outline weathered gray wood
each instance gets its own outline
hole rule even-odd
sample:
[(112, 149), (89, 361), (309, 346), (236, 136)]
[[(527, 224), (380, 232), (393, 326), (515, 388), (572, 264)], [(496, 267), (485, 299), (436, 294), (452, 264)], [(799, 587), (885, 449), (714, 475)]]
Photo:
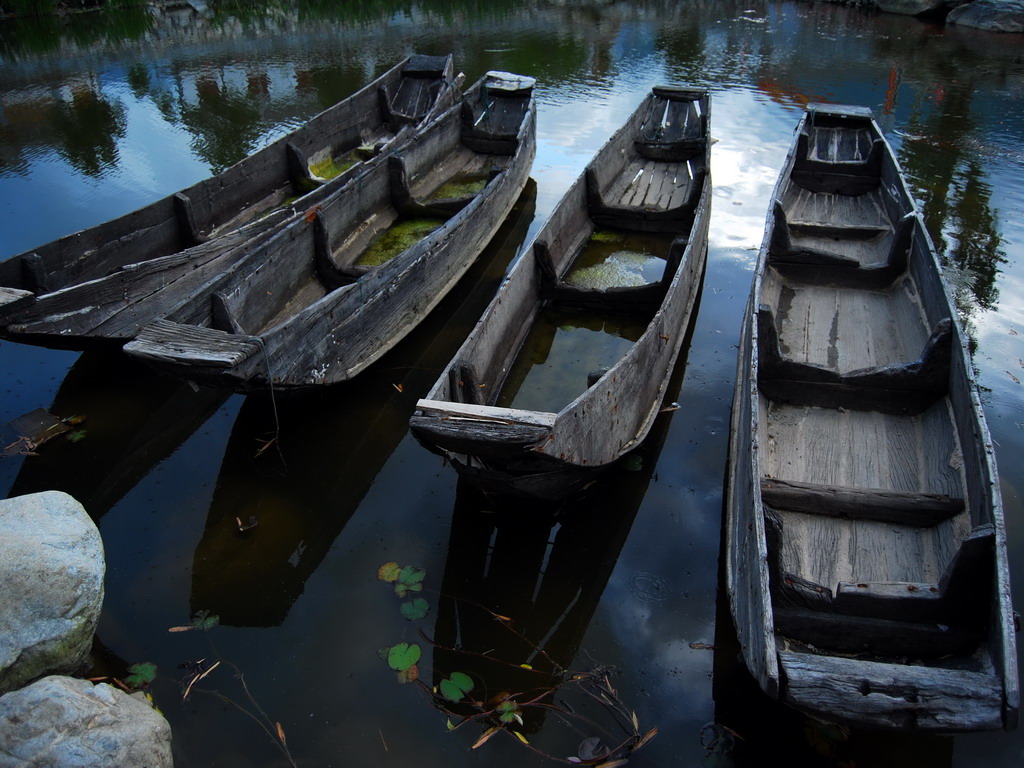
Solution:
[[(489, 488), (550, 498), (570, 494), (589, 481), (595, 470), (607, 466), (636, 446), (648, 431), (657, 412), (691, 317), (703, 277), (710, 209), (709, 143), (705, 119), (695, 120), (703, 132), (702, 154), (692, 162), (698, 173), (682, 172), (683, 163), (639, 157), (635, 144), (653, 103), (664, 112), (666, 99), (653, 93), (611, 138), (561, 200), (523, 257), (518, 261), (459, 353), (419, 406), (418, 415), (410, 422), (414, 434), (431, 449), (443, 452), (466, 477)], [(497, 404), (513, 361), (545, 301), (585, 306), (599, 312), (635, 312), (649, 323), (630, 350), (571, 402), (563, 403), (545, 439), (511, 455), (497, 427), (484, 434), (472, 423), (460, 432), (455, 421), (431, 413), (438, 403), (462, 401), (456, 367), (471, 366), (487, 404)], [(668, 268), (661, 284), (640, 288), (587, 293), (561, 282), (597, 225), (609, 226), (604, 199), (618, 200), (613, 225), (626, 231), (665, 231), (680, 235), (664, 254)], [(709, 114), (707, 93), (685, 90), (687, 104), (700, 102), (703, 119)], [(672, 203), (679, 189), (685, 190), (685, 202)], [(629, 185), (634, 176), (645, 185)]]
[(780, 657), (787, 680), (786, 700), (825, 719), (877, 727), (957, 732), (1001, 728), (1000, 687), (990, 674), (945, 668), (892, 664), (788, 652), (781, 652)]
[(763, 305), (758, 312), (758, 321), (760, 369), (759, 380), (761, 391), (774, 401), (796, 404), (898, 413), (915, 414), (922, 412), (948, 391), (952, 335), (951, 321), (948, 317), (941, 321), (926, 342), (919, 358), (902, 362), (892, 362), (842, 373), (833, 368), (790, 360), (783, 355), (775, 322), (771, 309)]
[(236, 258), (249, 241), (260, 237), (283, 220), (281, 216), (270, 217), (187, 250), (135, 264), (125, 265), (109, 275), (90, 282), (41, 295), (34, 304), (16, 315), (5, 331), (21, 340), (55, 344), (66, 338), (74, 346), (85, 346), (89, 339), (106, 340), (118, 343), (134, 337), (143, 326), (171, 310), (182, 296), (192, 296)]
[(34, 303), (35, 299), (35, 294), (30, 291), (12, 288), (8, 288), (0, 286), (0, 322), (3, 322), (5, 318), (13, 315)]
[[(775, 629), (783, 638), (794, 638), (832, 658), (839, 658), (842, 654), (858, 655), (872, 660), (908, 658), (919, 665), (923, 661), (932, 662), (954, 655), (964, 658), (969, 657), (982, 638), (979, 631), (932, 622), (917, 622), (870, 616), (834, 613), (776, 600), (774, 609)], [(845, 720), (848, 716), (845, 710), (835, 712), (831, 719)], [(786, 680), (782, 690), (789, 696), (795, 695), (789, 687), (790, 681)], [(783, 674), (787, 669), (782, 664)]]
[(857, 519), (862, 519), (916, 526), (931, 526), (964, 511), (964, 500), (940, 494), (936, 494), (815, 484), (762, 477), (760, 482), (761, 496), (765, 504), (782, 509)]
[(774, 698), (779, 697), (781, 684), (775, 635), (775, 622), (770, 590), (768, 536), (762, 502), (757, 451), (758, 397), (756, 375), (756, 358), (753, 347), (757, 343), (753, 295), (746, 307), (742, 323), (731, 416), (726, 491), (725, 542), (725, 579), (731, 613), (745, 663), (766, 694)]
[[(254, 246), (228, 270), (166, 315), (180, 325), (203, 327), (213, 324), (208, 293), (219, 292), (237, 325), (263, 340), (265, 354), (241, 358), (232, 366), (219, 365), (223, 340), (210, 333), (191, 339), (186, 355), (158, 354), (148, 333), (124, 347), (129, 354), (138, 354), (159, 367), (206, 383), (245, 391), (270, 386), (279, 390), (312, 387), (346, 380), (358, 374), (406, 335), (443, 297), (469, 267), (501, 225), (526, 184), (535, 149), (535, 107), (532, 100), (514, 92), (509, 96), (519, 108), (519, 127), (513, 155), (480, 155), (462, 142), (461, 107), (452, 108), (410, 137), (392, 154), (367, 164), (363, 171), (322, 201), (309, 215), (294, 220)], [(447, 220), (423, 239), (378, 265), (356, 263), (375, 237), (401, 217), (394, 204), (416, 211), (447, 180), (466, 171), (486, 173), (489, 180), (479, 193), (446, 209)], [(466, 100), (480, 99), (483, 81), (466, 93)], [(205, 340), (212, 344), (207, 365), (199, 347)], [(490, 95), (496, 101), (506, 98), (500, 93)]]
[[(367, 141), (386, 152), (410, 134), (410, 120), (422, 125), (454, 103), (452, 57), (410, 57), (349, 98), (310, 120), (306, 125), (235, 164), (220, 174), (131, 213), (0, 262), (0, 286), (33, 291), (41, 299), (63, 291), (51, 318), (40, 314), (47, 301), (34, 308), (31, 317), (16, 315), (3, 334), (63, 346), (86, 346), (89, 337), (121, 339), (162, 314), (189, 294), (175, 290), (195, 287), (193, 279), (179, 283), (182, 272), (168, 274), (163, 296), (155, 300), (156, 309), (138, 309), (137, 305), (151, 302), (153, 271), (139, 270), (143, 285), (136, 285), (123, 273), (104, 283), (104, 278), (122, 268), (154, 261), (173, 270), (186, 262), (179, 260), (159, 261), (198, 248), (197, 259), (209, 254), (206, 240), (216, 240), (245, 227), (250, 236), (264, 235), (320, 204), (330, 194), (362, 170), (360, 163), (326, 184), (311, 179), (308, 167), (294, 168), (313, 155), (339, 156)], [(387, 122), (377, 106), (377, 86), (397, 87), (410, 77), (418, 81), (416, 101), (395, 105), (407, 117), (395, 124)], [(120, 308), (140, 315), (140, 321), (111, 320), (113, 290), (121, 290)], [(269, 219), (262, 219), (270, 210), (281, 209), (286, 198), (298, 193), (299, 199)], [(78, 313), (73, 322), (66, 322), (69, 311)], [(428, 92), (436, 96), (432, 101), (421, 97)]]
[(263, 347), (259, 337), (238, 335), (219, 330), (194, 326), (185, 326), (164, 320), (156, 320), (143, 329), (138, 338), (132, 342), (134, 356), (150, 361), (188, 366), (208, 366), (222, 368), (231, 368), (259, 353)]
[(734, 400), (726, 507), (727, 587), (744, 658), (765, 691), (814, 716), (857, 725), (944, 731), (1016, 727), (1019, 696), (1001, 507), (996, 488), (992, 448), (977, 399), (966, 347), (932, 244), (893, 155), (867, 110), (818, 106), (806, 114), (774, 191), (743, 326)]

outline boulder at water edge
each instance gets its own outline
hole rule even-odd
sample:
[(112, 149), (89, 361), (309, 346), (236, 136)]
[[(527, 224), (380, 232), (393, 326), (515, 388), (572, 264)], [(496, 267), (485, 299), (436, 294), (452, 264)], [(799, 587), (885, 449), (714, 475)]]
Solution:
[(51, 491), (0, 501), (0, 627), (0, 693), (14, 690), (37, 678), (58, 672), (70, 672), (80, 666), (88, 656), (102, 603), (105, 566), (102, 542), (97, 528), (80, 503), (67, 494)]
[(47, 768), (143, 768), (168, 768), (174, 764), (170, 744), (171, 732), (166, 719), (150, 706), (142, 694), (129, 695), (106, 684), (94, 685), (88, 681), (51, 675), (22, 689), (0, 696), (0, 768), (20, 766)]
[(875, 0), (876, 7), (883, 12), (896, 14), (909, 15), (914, 16), (929, 13), (933, 13), (946, 5), (946, 0)]
[(1014, 33), (1024, 32), (1024, 0), (972, 0), (974, 1), (953, 9), (947, 17), (946, 23), (992, 31)]

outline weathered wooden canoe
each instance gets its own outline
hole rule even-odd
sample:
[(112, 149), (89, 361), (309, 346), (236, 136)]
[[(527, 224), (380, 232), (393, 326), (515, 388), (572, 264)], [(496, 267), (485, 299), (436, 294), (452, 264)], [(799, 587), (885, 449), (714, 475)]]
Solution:
[[(588, 165), (511, 271), (473, 332), (418, 408), (410, 427), (422, 444), (446, 457), (466, 479), (491, 490), (549, 499), (570, 495), (591, 481), (595, 473), (620, 458), (642, 440), (657, 415), (703, 279), (711, 198), (709, 125), (710, 101), (706, 91), (656, 87)], [(575, 353), (560, 354), (558, 341), (548, 357), (568, 367), (553, 372), (550, 389), (530, 380), (531, 335), (543, 336), (546, 329), (572, 327), (607, 333), (608, 347), (574, 367)]]
[(364, 162), (389, 150), (455, 103), (458, 95), (451, 56), (411, 56), (369, 85), (223, 172), (129, 214), (0, 262), (0, 334), (20, 341), (72, 348), (87, 346), (92, 339), (125, 341), (244, 252), (244, 247), (317, 204), (361, 170)]
[(1002, 511), (991, 444), (975, 388), (967, 349), (933, 246), (891, 150), (868, 109), (811, 104), (801, 122), (774, 193), (743, 326), (733, 407), (727, 494), (727, 589), (743, 655), (750, 670), (766, 692), (811, 715), (853, 725), (949, 732), (1016, 727), (1019, 688)]
[(192, 380), (239, 390), (306, 388), (349, 380), (391, 348), (429, 312), (468, 269), (504, 221), (527, 182), (535, 151), (535, 108), (532, 79), (492, 71), (466, 93), (464, 100), (432, 122), (380, 162), (367, 164), (365, 170), (301, 218), (252, 248), (242, 259), (164, 317), (148, 325), (124, 349), (162, 369)]

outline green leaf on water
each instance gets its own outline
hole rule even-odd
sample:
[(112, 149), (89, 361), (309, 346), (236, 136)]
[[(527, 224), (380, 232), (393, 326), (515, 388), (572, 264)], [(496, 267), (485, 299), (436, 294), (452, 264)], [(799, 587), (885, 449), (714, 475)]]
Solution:
[(410, 621), (422, 619), (426, 616), (429, 610), (429, 604), (425, 599), (420, 597), (404, 603), (400, 607), (400, 611), (403, 617)]
[(417, 644), (411, 644), (402, 642), (393, 646), (389, 649), (387, 660), (390, 667), (395, 671), (402, 672), (407, 670), (418, 662), (421, 656), (421, 647)]
[(206, 610), (201, 610), (193, 618), (193, 628), (206, 631), (219, 625), (219, 616)]
[(623, 459), (622, 466), (628, 471), (639, 471), (643, 466), (643, 458), (639, 455), (634, 453), (627, 456)]
[(473, 682), (469, 675), (461, 672), (453, 672), (450, 677), (442, 680), (439, 685), (440, 690), (443, 696), (450, 701), (457, 703), (463, 699), (466, 693), (472, 690), (474, 686)]
[(128, 686), (132, 688), (141, 688), (154, 680), (157, 672), (157, 667), (154, 663), (148, 662), (134, 664), (129, 666), (128, 670), (131, 674), (125, 678), (123, 682)]
[(401, 569), (397, 562), (391, 561), (380, 566), (377, 573), (379, 579), (388, 583), (392, 583), (398, 580)]
[(426, 575), (425, 569), (415, 566), (406, 566), (401, 569), (398, 578), (400, 582), (406, 585), (410, 588), (413, 588), (413, 585), (418, 584), (423, 581)]
[(77, 443), (86, 437), (86, 430), (82, 429), (73, 431), (67, 433), (66, 438), (69, 441), (73, 443)]
[(420, 592), (423, 588), (423, 584), (414, 584), (408, 585), (400, 582), (395, 585), (395, 591), (398, 596), (403, 598), (410, 592)]

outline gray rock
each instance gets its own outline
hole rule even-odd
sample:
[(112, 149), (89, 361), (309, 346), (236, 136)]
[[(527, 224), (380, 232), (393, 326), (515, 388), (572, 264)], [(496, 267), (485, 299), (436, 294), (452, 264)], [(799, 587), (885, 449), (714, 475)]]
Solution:
[(1013, 33), (1024, 33), (1024, 0), (975, 0), (952, 10), (947, 17), (946, 23), (991, 31)]
[(106, 684), (94, 685), (88, 681), (51, 675), (23, 689), (0, 696), (0, 768), (75, 768), (116, 766), (120, 768), (165, 768), (173, 765), (170, 727), (165, 718), (153, 708), (141, 694), (129, 695)]
[(876, 0), (875, 4), (878, 9), (884, 12), (898, 14), (915, 16), (921, 14), (934, 12), (945, 5), (945, 0)]
[(73, 671), (87, 659), (102, 603), (105, 566), (102, 542), (97, 528), (82, 506), (69, 495), (58, 492), (43, 492), (0, 501), (0, 627), (0, 693), (16, 689), (30, 681), (48, 674)]

